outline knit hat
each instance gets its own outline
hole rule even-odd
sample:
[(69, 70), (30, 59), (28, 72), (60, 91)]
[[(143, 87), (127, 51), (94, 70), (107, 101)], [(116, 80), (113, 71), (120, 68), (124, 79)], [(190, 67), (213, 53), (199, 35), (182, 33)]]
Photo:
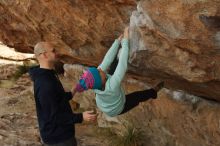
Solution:
[(77, 84), (75, 89), (76, 89), (77, 92), (82, 92), (89, 89), (101, 89), (102, 83), (101, 77), (97, 68), (93, 67), (91, 67), (87, 69), (83, 74), (80, 79), (78, 84)]

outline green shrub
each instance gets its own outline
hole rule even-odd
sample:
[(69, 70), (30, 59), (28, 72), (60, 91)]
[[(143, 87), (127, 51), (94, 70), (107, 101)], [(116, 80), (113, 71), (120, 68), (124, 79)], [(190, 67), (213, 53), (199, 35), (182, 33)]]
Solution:
[(22, 65), (20, 65), (18, 66), (16, 71), (12, 77), (12, 80), (16, 80), (22, 76), (23, 74), (27, 73), (30, 68), (36, 65), (37, 64), (25, 63)]
[(119, 136), (112, 138), (111, 143), (110, 141), (110, 146), (141, 146), (143, 141), (144, 136), (142, 131), (141, 130), (136, 128), (132, 125), (125, 125), (125, 128), (123, 132)]

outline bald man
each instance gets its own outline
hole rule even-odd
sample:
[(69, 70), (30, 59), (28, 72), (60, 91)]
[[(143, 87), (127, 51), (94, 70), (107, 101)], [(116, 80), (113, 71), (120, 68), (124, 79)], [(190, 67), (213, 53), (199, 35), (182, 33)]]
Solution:
[(29, 71), (30, 76), (34, 83), (34, 94), (36, 105), (37, 114), (39, 126), (41, 137), (43, 141), (46, 146), (78, 146), (75, 137), (75, 130), (74, 123), (82, 123), (82, 121), (89, 121), (93, 122), (97, 119), (97, 115), (91, 113), (94, 111), (88, 111), (81, 113), (73, 113), (70, 106), (69, 102), (72, 98), (72, 92), (65, 92), (63, 87), (57, 75), (54, 70), (55, 63), (57, 59), (56, 51), (54, 47), (51, 43), (47, 42), (38, 42), (34, 48), (34, 52), (37, 59), (39, 63), (39, 66), (31, 68)]

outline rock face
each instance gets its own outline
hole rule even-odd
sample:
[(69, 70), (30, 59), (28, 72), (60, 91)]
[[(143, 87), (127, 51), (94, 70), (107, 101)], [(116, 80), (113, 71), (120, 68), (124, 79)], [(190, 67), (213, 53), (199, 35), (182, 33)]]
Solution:
[(130, 62), (133, 69), (131, 69), (134, 73), (145, 76), (163, 79), (168, 81), (169, 86), (177, 87), (183, 89), (200, 96), (206, 96), (220, 101), (220, 94), (219, 90), (220, 86), (220, 40), (219, 36), (220, 30), (220, 1), (201, 1), (193, 0), (189, 1), (183, 0), (170, 0), (166, 1), (162, 0), (158, 0), (157, 2), (148, 0), (143, 0), (138, 3), (137, 10), (133, 12), (130, 20), (131, 32), (131, 53)]
[[(8, 46), (2, 45), (0, 43), (0, 59), (5, 60), (14, 61), (18, 61), (16, 62), (22, 61), (35, 60), (34, 54), (29, 54), (17, 52), (14, 49), (10, 48), (6, 47)], [(3, 64), (2, 61), (1, 63)]]
[(83, 64), (97, 65), (102, 58), (107, 48), (129, 22), (129, 18), (136, 5), (134, 0), (96, 0), (98, 1), (90, 0), (83, 1), (79, 0), (65, 0), (61, 1), (45, 0), (14, 0), (16, 1), (8, 0), (1, 0), (0, 3), (0, 40), (5, 44), (13, 47), (22, 52), (32, 52), (34, 46), (37, 42), (45, 40), (48, 41), (56, 42), (58, 46), (62, 46), (59, 50), (60, 55), (62, 56), (63, 60), (73, 62), (79, 62)]
[(32, 0), (18, 0), (14, 1), (10, 0), (2, 0), (0, 3), (0, 41), (22, 52), (32, 52), (34, 45), (39, 41), (45, 40), (55, 42), (58, 48), (60, 57), (64, 63), (77, 63), (89, 65), (98, 65), (113, 41), (119, 34), (123, 30), (124, 26), (129, 24), (130, 16), (131, 44), (130, 66), (129, 71), (139, 76), (142, 81), (146, 79), (142, 77), (161, 79), (166, 81), (166, 86), (170, 88), (184, 90), (193, 94), (220, 101), (220, 94), (219, 90), (220, 86), (220, 10), (220, 2), (217, 0), (208, 1), (186, 0), (170, 0), (166, 1), (160, 0), (156, 2), (148, 0), (137, 1), (137, 10), (135, 10), (136, 4), (135, 0), (117, 0), (113, 1), (109, 0), (96, 1), (90, 0), (85, 1), (75, 0), (51, 1), (53, 0), (40, 0), (36, 1)]
[[(203, 100), (191, 95), (184, 95), (180, 92), (163, 90), (159, 94), (159, 98), (155, 100), (149, 101), (141, 105), (128, 114), (122, 118), (132, 123), (135, 123), (136, 127), (142, 129), (146, 135), (145, 138), (146, 138), (145, 145), (148, 146), (163, 146), (167, 145), (172, 146), (215, 146), (220, 145), (219, 136), (220, 138), (219, 127), (219, 122), (220, 116), (217, 114), (220, 109), (219, 103), (217, 104)], [(179, 100), (175, 100), (176, 97)]]
[[(140, 64), (145, 63), (141, 67), (143, 70), (149, 68), (152, 70), (163, 72), (173, 76), (179, 77), (192, 82), (207, 82), (213, 80), (219, 80), (220, 78), (219, 62), (220, 56), (220, 42), (219, 38), (220, 28), (220, 14), (219, 10), (220, 6), (220, 1), (198, 1), (194, 0), (190, 1), (176, 0), (165, 1), (161, 0), (155, 2), (148, 0), (142, 0), (137, 7), (137, 11), (134, 11), (131, 17), (132, 35), (132, 39), (131, 47), (133, 52), (137, 52), (137, 58), (131, 56), (132, 64), (140, 68)], [(140, 51), (142, 55), (138, 55)]]

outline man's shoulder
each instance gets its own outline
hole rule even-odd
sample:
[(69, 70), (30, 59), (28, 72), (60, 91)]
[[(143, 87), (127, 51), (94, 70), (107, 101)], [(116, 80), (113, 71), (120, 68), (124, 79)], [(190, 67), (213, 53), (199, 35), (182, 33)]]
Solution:
[(45, 75), (42, 75), (40, 76), (34, 81), (38, 84), (42, 84), (43, 86), (43, 84), (47, 85), (51, 85), (55, 83), (56, 81), (53, 77)]

